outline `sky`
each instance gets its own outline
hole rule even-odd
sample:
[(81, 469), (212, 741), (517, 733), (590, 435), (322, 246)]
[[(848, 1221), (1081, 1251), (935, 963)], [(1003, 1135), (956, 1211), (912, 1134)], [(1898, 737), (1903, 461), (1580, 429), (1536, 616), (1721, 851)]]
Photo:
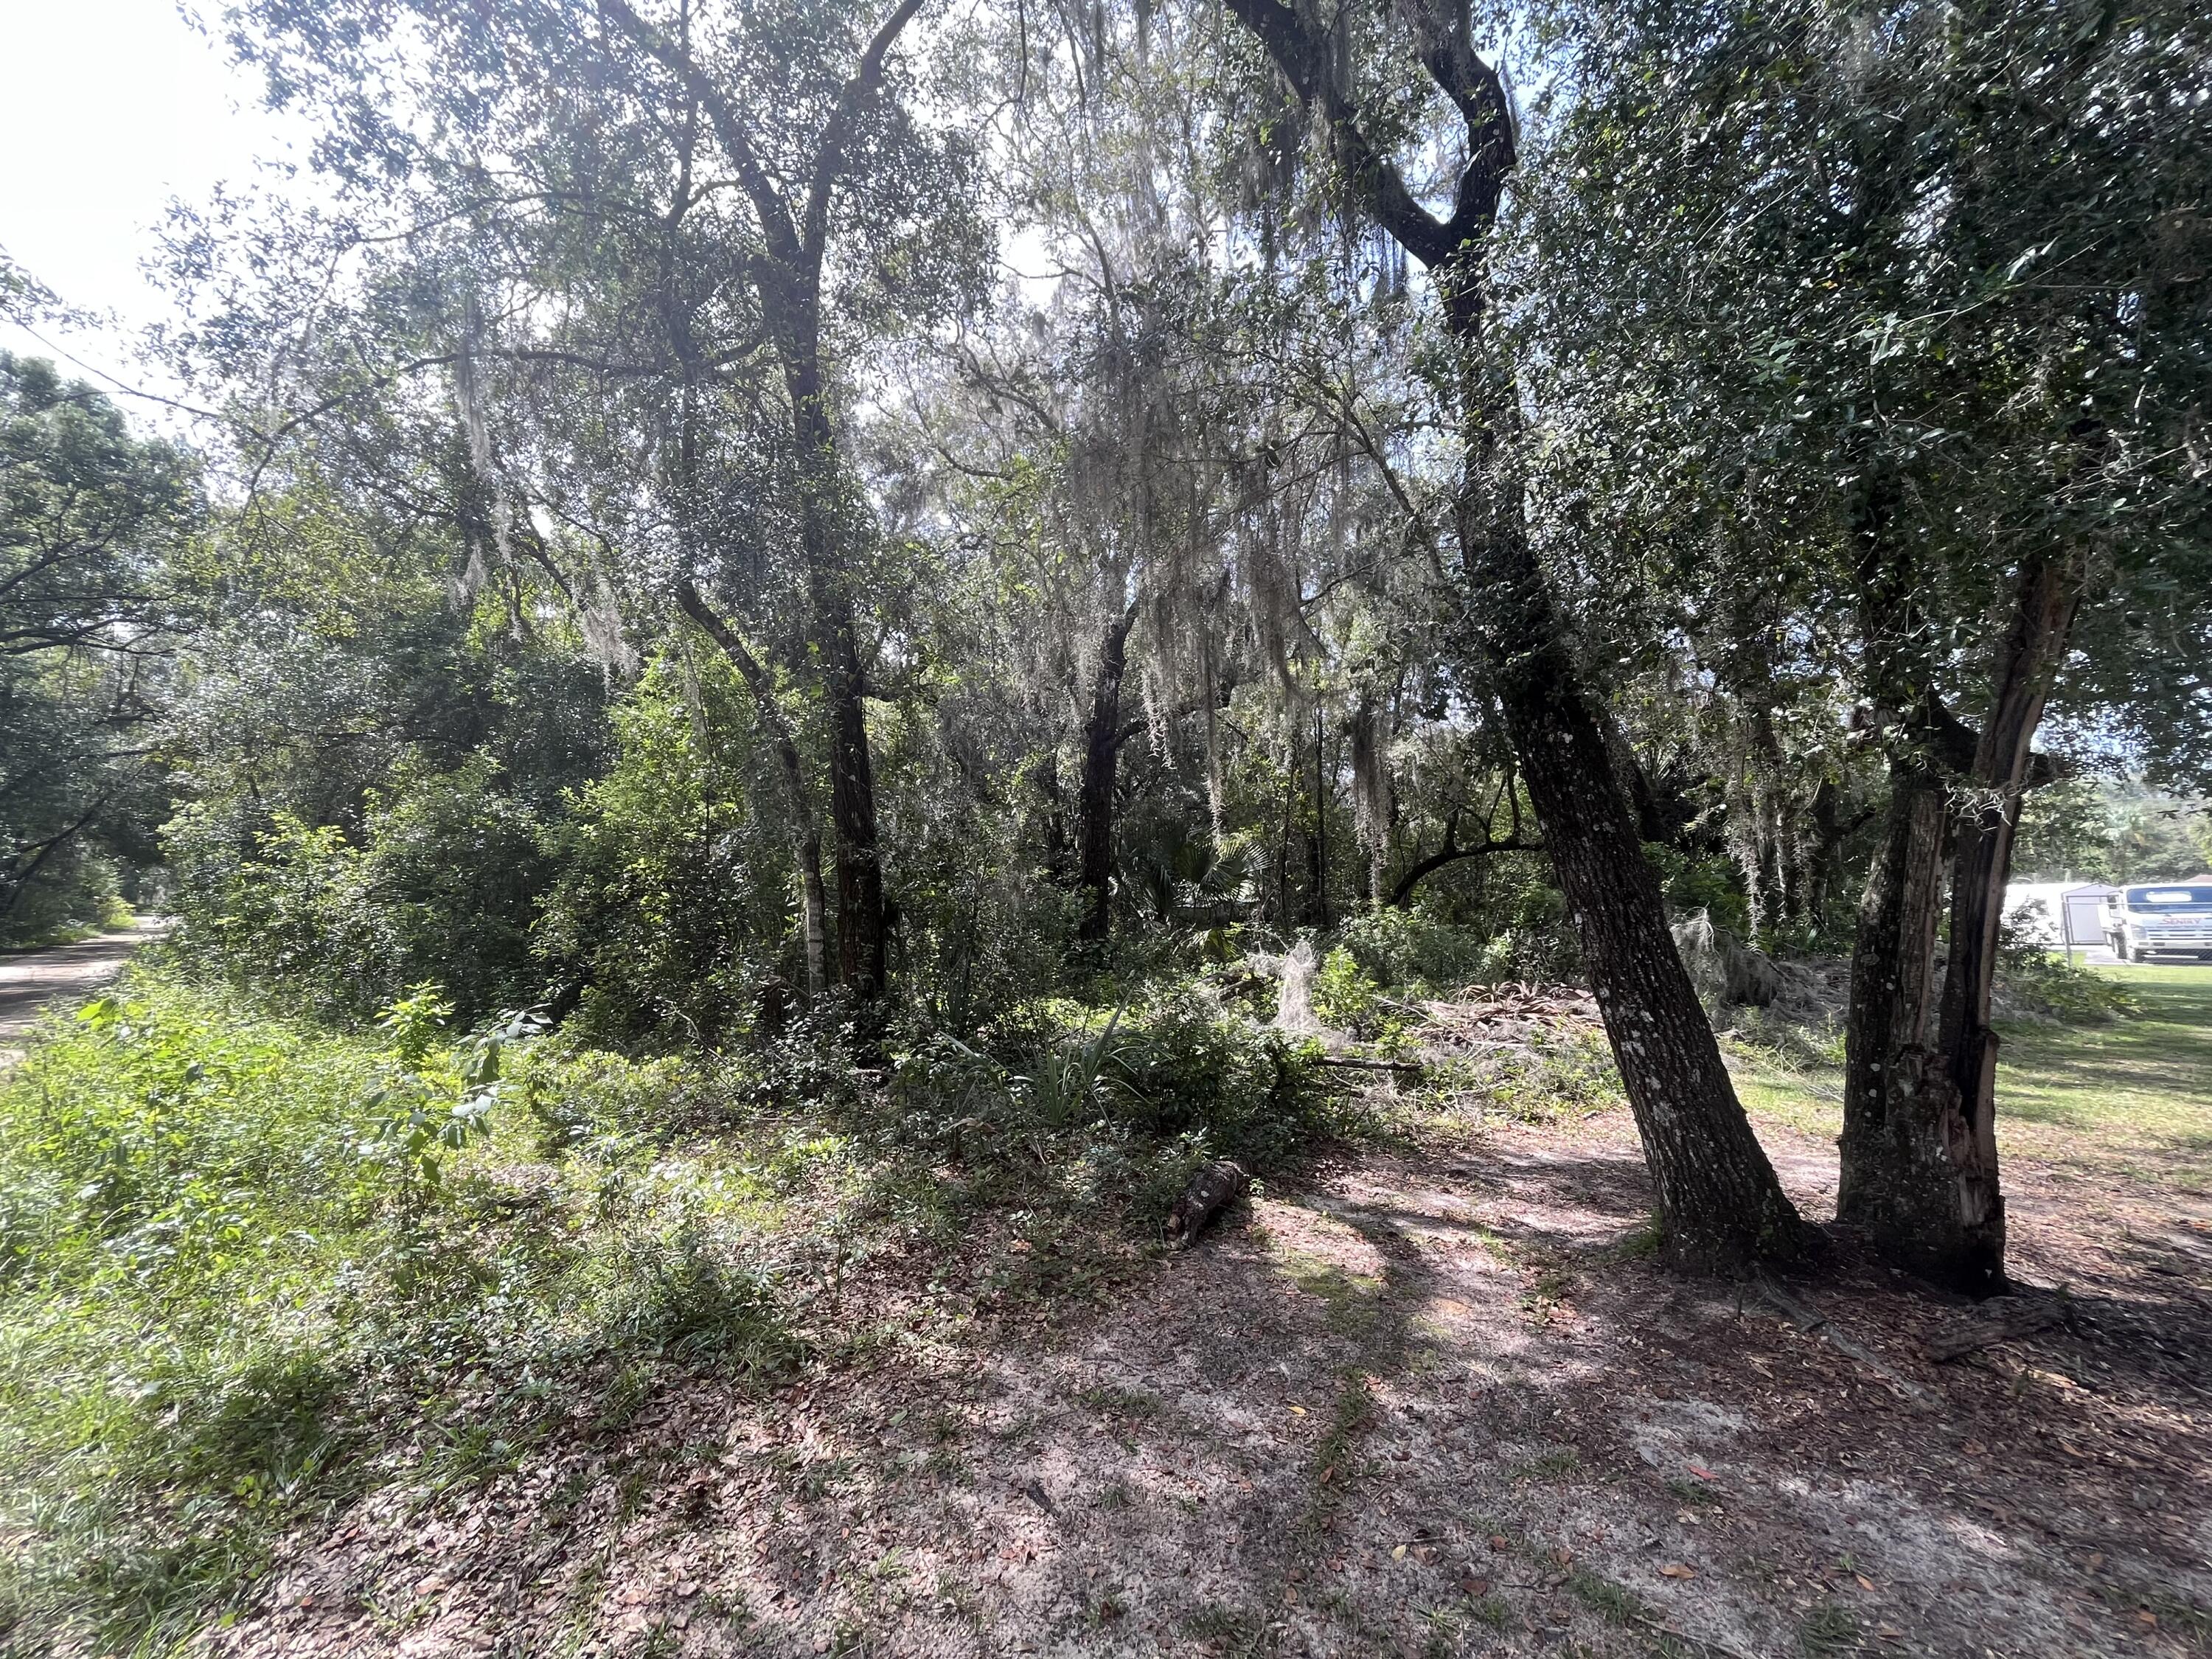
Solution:
[[(140, 328), (168, 314), (166, 300), (140, 271), (171, 199), (204, 200), (218, 182), (250, 183), (258, 158), (304, 161), (298, 130), (259, 107), (258, 77), (232, 70), (213, 22), (197, 28), (173, 0), (0, 0), (0, 62), (7, 65), (0, 115), (0, 248), (71, 306), (116, 314), (116, 326), (66, 335), (42, 327), (39, 332), (84, 362), (130, 384), (160, 390), (164, 381), (131, 362), (131, 340)], [(49, 348), (0, 319), (0, 348), (47, 356)]]

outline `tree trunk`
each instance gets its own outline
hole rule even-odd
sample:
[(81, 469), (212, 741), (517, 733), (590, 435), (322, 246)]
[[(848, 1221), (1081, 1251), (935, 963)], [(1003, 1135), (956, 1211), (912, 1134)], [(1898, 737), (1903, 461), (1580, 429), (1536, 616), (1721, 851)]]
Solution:
[(1385, 231), (1432, 272), (1460, 357), (1465, 472), (1454, 512), (1479, 647), (1559, 876), (1651, 1170), (1666, 1252), (1677, 1265), (1731, 1273), (1802, 1253), (1807, 1236), (1736, 1100), (1711, 1028), (1671, 937), (1662, 899), (1527, 532), (1521, 483), (1498, 453), (1498, 438), (1517, 425), (1517, 391), (1483, 336), (1486, 244), (1516, 155), (1511, 101), (1496, 69), (1474, 53), (1463, 32), (1415, 27), (1415, 46), (1425, 69), (1463, 117), (1468, 149), (1449, 218), (1439, 220), (1415, 197), (1388, 154), (1367, 132), (1343, 77), (1335, 41), (1283, 0), (1228, 0), (1304, 102), (1326, 120), (1344, 179)]
[(1962, 1125), (1929, 1041), (1935, 997), (1935, 945), (1942, 903), (1948, 791), (1941, 776), (1907, 742), (1893, 759), (1886, 828), (1860, 906), (1850, 970), (1838, 1219), (1865, 1230), (1886, 1255), (1919, 1272), (1933, 1265), (1954, 1207), (1948, 1144), (1962, 1137)]
[(688, 577), (678, 579), (677, 595), (680, 607), (710, 636), (738, 670), (753, 699), (757, 711), (775, 750), (786, 783), (793, 830), (794, 862), (800, 876), (802, 934), (809, 999), (818, 997), (826, 987), (826, 910), (818, 823), (793, 732), (775, 698), (773, 683), (761, 663), (740, 637), (710, 608)]
[(2071, 560), (2033, 561), (2020, 574), (2014, 616), (1992, 674), (1992, 691), (1958, 822), (1952, 880), (1949, 963), (1942, 1000), (1939, 1054), (1948, 1088), (1957, 1101), (1964, 1133), (1951, 1151), (1955, 1170), (1955, 1224), (1936, 1276), (1978, 1293), (2003, 1289), (2004, 1215), (1994, 1128), (1996, 1068), (1999, 1039), (1990, 1025), (1991, 991), (2009, 863), (2031, 761), (2030, 747), (2056, 670), (2063, 659), (2080, 591), (2080, 566)]
[(1805, 1248), (1804, 1230), (1737, 1101), (1709, 1023), (1673, 942), (1661, 894), (1531, 550), (1516, 526), (1482, 516), (1472, 489), (1460, 512), (1463, 556), (1480, 604), (1477, 629), (1519, 766), (1567, 902), (1592, 988), (1633, 1110), (1653, 1182), (1668, 1259), (1692, 1270), (1740, 1273), (1759, 1261), (1796, 1258)]
[(835, 443), (813, 351), (793, 349), (786, 365), (801, 487), (800, 537), (812, 617), (812, 644), (817, 657), (830, 738), (830, 818), (835, 836), (839, 977), (863, 1005), (879, 1000), (888, 986), (888, 931), (878, 854), (871, 753), (864, 713), (866, 682), (855, 635), (854, 602), (840, 520), (843, 515)]
[(1138, 612), (1133, 600), (1103, 635), (1089, 714), (1085, 726), (1085, 757), (1079, 792), (1079, 883), (1085, 906), (1078, 935), (1085, 943), (1103, 944), (1110, 932), (1115, 796), (1120, 748), (1126, 738), (1121, 728), (1120, 696), (1126, 670), (1126, 644)]

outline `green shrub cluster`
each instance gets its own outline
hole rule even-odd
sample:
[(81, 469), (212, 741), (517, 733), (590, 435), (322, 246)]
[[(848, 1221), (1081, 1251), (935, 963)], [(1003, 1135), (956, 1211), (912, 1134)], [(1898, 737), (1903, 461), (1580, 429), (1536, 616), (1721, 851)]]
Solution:
[[(592, 1409), (613, 1373), (634, 1363), (712, 1363), (756, 1374), (786, 1365), (799, 1351), (757, 1244), (787, 1190), (744, 1146), (668, 1154), (635, 1134), (647, 1103), (711, 1093), (715, 1081), (668, 1061), (644, 1067), (532, 1039), (531, 1021), (513, 1018), (458, 1038), (433, 992), (404, 1000), (379, 1036), (337, 1036), (262, 1015), (232, 994), (143, 975), (43, 1036), (0, 1088), (0, 1512), (24, 1537), (0, 1567), (0, 1641), (87, 1628), (112, 1645), (158, 1632), (251, 1578), (271, 1540), (302, 1512), (374, 1480), (401, 1478), (432, 1486), (501, 1468), (568, 1413)], [(551, 1161), (536, 1155), (550, 1123), (588, 1125)]]

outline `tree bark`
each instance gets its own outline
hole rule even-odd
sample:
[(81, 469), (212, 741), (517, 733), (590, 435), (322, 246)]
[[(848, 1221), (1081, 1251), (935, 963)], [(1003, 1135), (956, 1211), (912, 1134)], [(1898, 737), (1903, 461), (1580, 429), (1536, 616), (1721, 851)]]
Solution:
[(1127, 642), (1138, 611), (1133, 600), (1107, 628), (1102, 639), (1090, 710), (1085, 726), (1085, 757), (1079, 798), (1079, 884), (1085, 905), (1078, 937), (1086, 944), (1103, 944), (1110, 933), (1115, 800), (1119, 751), (1125, 739), (1121, 716), (1121, 692), (1126, 672)]
[(1935, 945), (1942, 896), (1948, 792), (1942, 775), (1907, 743), (1891, 763), (1891, 795), (1883, 836), (1861, 902), (1850, 967), (1838, 1220), (1864, 1229), (1884, 1255), (1919, 1272), (1932, 1267), (1938, 1254), (1929, 1242), (1943, 1236), (1954, 1210), (1948, 1146), (1964, 1136), (1957, 1109), (1929, 1042), (1936, 991)]
[(1950, 957), (1942, 999), (1939, 1054), (1946, 1084), (1956, 1103), (1961, 1134), (1948, 1148), (1954, 1172), (1954, 1221), (1943, 1242), (1936, 1276), (1980, 1294), (2004, 1288), (2005, 1224), (1995, 1135), (1995, 1080), (1999, 1038), (1990, 1024), (1991, 992), (2009, 862), (2031, 763), (2031, 744), (2056, 671), (2063, 658), (2080, 592), (2079, 562), (2057, 558), (2033, 560), (2020, 572), (2012, 621), (1994, 665), (1990, 703), (1957, 817), (1950, 912)]
[(1328, 40), (1283, 0), (1230, 0), (1231, 9), (1260, 40), (1298, 96), (1326, 120), (1346, 181), (1383, 229), (1433, 272), (1461, 361), (1465, 475), (1454, 512), (1478, 646), (1569, 906), (1595, 994), (1644, 1146), (1668, 1258), (1688, 1268), (1741, 1273), (1762, 1261), (1795, 1259), (1806, 1249), (1805, 1231), (1750, 1128), (1670, 933), (1662, 896), (1526, 528), (1521, 484), (1500, 457), (1499, 441), (1517, 418), (1515, 389), (1482, 338), (1487, 283), (1482, 251), (1516, 157), (1509, 99), (1494, 69), (1474, 52), (1462, 14), (1413, 15), (1414, 46), (1427, 72), (1462, 115), (1469, 156), (1448, 220), (1431, 216), (1364, 129)]

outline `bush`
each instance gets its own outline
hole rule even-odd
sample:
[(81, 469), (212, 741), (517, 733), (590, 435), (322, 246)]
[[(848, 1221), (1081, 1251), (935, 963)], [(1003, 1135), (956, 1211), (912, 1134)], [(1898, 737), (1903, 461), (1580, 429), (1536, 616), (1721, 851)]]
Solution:
[(1415, 910), (1385, 907), (1353, 916), (1341, 928), (1338, 938), (1360, 969), (1382, 986), (1449, 990), (1480, 979), (1490, 937), (1475, 930), (1432, 920)]
[(714, 1043), (753, 1030), (765, 981), (777, 977), (804, 985), (803, 952), (797, 935), (793, 863), (787, 842), (755, 809), (782, 787), (753, 750), (751, 714), (719, 659), (704, 659), (693, 681), (680, 661), (657, 661), (615, 714), (617, 755), (609, 773), (579, 791), (550, 841), (561, 870), (537, 927), (536, 945), (550, 975), (581, 989), (580, 1024), (607, 1042), (659, 1037)]
[[(0, 1564), (0, 1633), (86, 1632), (105, 1648), (155, 1645), (248, 1579), (284, 1530), (379, 1475), (368, 1455), (383, 1442), (419, 1441), (431, 1454), (409, 1478), (434, 1487), (504, 1468), (532, 1438), (603, 1407), (608, 1378), (660, 1363), (711, 1364), (747, 1376), (781, 1370), (798, 1353), (757, 1241), (776, 1182), (733, 1153), (640, 1152), (618, 1130), (665, 1087), (712, 1084), (533, 1041), (515, 1020), (459, 1038), (431, 991), (407, 1000), (380, 1036), (334, 1036), (260, 1016), (228, 994), (142, 973), (77, 1018), (50, 1025), (0, 1087), (0, 1522), (21, 1535)], [(582, 1157), (550, 1166), (531, 1160), (538, 1097), (566, 1100), (592, 1127)]]
[(228, 810), (205, 805), (186, 809), (164, 831), (174, 871), (179, 950), (240, 985), (278, 996), (324, 1018), (359, 1026), (416, 983), (437, 980), (465, 1018), (538, 994), (528, 933), (537, 899), (550, 877), (536, 815), (501, 791), (492, 763), (478, 757), (447, 774), (401, 769), (386, 793), (372, 795), (362, 841), (356, 845), (335, 825), (311, 825), (285, 812), (241, 849)]

